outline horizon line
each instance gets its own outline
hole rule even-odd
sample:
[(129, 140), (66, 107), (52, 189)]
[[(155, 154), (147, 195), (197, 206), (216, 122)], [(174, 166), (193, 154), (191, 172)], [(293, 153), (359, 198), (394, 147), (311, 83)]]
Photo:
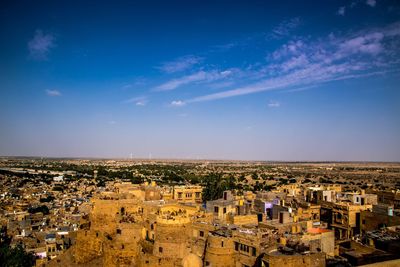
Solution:
[(393, 164), (400, 164), (400, 161), (374, 161), (352, 160), (253, 160), (229, 159), (207, 158), (170, 158), (158, 157), (149, 159), (144, 157), (131, 158), (127, 157), (97, 157), (61, 156), (27, 156), (5, 155), (0, 155), (0, 159), (9, 158), (21, 159), (25, 158), (30, 159), (37, 159), (74, 160), (106, 160), (129, 161), (174, 161), (201, 162), (205, 161), (220, 162), (237, 162), (260, 163), (293, 163), (291, 164), (311, 163), (315, 164), (317, 163), (321, 164), (332, 163), (357, 163), (366, 164), (370, 163)]

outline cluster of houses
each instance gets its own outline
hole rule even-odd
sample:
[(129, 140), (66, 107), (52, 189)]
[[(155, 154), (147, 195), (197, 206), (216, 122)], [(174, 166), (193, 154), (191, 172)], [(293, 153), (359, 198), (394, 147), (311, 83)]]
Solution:
[(11, 237), (11, 246), (15, 246), (21, 244), (26, 251), (34, 254), (38, 265), (48, 262), (64, 252), (73, 245), (76, 232), (88, 221), (91, 205), (89, 202), (92, 192), (96, 189), (93, 183), (91, 186), (88, 181), (64, 181), (63, 175), (59, 175), (46, 182), (39, 179), (34, 178), (28, 181), (21, 186), (21, 177), (10, 175), (1, 175), (0, 200), (0, 221), (3, 236), (7, 236)]
[(400, 266), (400, 193), (388, 191), (365, 191), (343, 192), (341, 185), (327, 184), (320, 185), (295, 183), (283, 185), (271, 191), (250, 192), (224, 191), (220, 199), (203, 202), (203, 187), (198, 185), (158, 185), (154, 182), (138, 184), (118, 180), (106, 183), (106, 187), (98, 188), (93, 179), (65, 180), (61, 172), (50, 181), (32, 180), (19, 187), (20, 178), (8, 175), (2, 177), (0, 196), (0, 222), (4, 233), (12, 238), (11, 245), (22, 244), (25, 250), (36, 255), (36, 266), (213, 266), (241, 267), (255, 266), (357, 266), (374, 263), (384, 266)]
[(398, 266), (400, 262), (398, 253), (400, 244), (400, 227), (399, 206), (394, 202), (381, 202), (381, 192), (342, 192), (340, 185), (312, 185), (296, 184), (284, 185), (275, 190), (266, 192), (244, 192), (240, 194), (234, 191), (225, 191), (220, 199), (202, 202), (202, 187), (193, 185), (177, 186), (159, 186), (154, 183), (134, 184), (123, 182), (109, 182), (106, 189), (95, 196), (90, 201), (91, 209), (88, 221), (76, 234), (73, 246), (55, 260), (48, 262), (48, 266), (82, 266), (230, 266), (234, 267), (257, 266), (339, 266), (357, 266), (380, 262), (386, 266)]

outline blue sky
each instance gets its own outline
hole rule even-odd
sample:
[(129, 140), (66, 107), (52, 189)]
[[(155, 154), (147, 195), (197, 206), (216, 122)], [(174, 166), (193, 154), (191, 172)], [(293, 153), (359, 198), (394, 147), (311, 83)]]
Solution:
[(152, 158), (273, 160), (400, 161), (400, 6), (398, 1), (370, 0), (366, 1), (212, 1), (84, 1), (3, 1), (0, 5), (0, 97), (2, 101), (0, 108), (0, 155), (71, 157), (119, 157)]

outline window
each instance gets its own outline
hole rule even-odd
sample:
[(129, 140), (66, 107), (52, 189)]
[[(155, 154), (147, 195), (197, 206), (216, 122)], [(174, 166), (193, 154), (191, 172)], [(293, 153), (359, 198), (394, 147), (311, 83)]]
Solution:
[(179, 192), (178, 195), (178, 199), (181, 199), (182, 197), (182, 192)]
[(121, 229), (117, 229), (116, 233), (117, 231), (117, 234), (121, 234), (122, 233)]
[(163, 248), (161, 247), (159, 247), (159, 252), (162, 253), (163, 253)]
[(252, 256), (256, 256), (256, 248), (252, 247)]
[(219, 212), (219, 207), (215, 206), (214, 208), (214, 212), (217, 213)]
[(205, 266), (210, 266), (210, 262), (206, 261), (205, 264)]
[(246, 245), (237, 243), (235, 243), (235, 251), (237, 247), (239, 251), (240, 248), (240, 252), (241, 251), (249, 253), (250, 249), (250, 247)]
[(239, 249), (239, 243), (235, 242), (235, 251), (238, 251)]
[(363, 219), (362, 222), (363, 226), (366, 222), (365, 219)]
[(200, 192), (196, 192), (195, 195), (196, 199), (200, 198)]
[(204, 237), (204, 231), (200, 231), (199, 233), (200, 237)]
[(224, 247), (224, 241), (221, 241), (221, 247)]
[(151, 230), (154, 230), (154, 225), (152, 223), (150, 226)]
[(226, 211), (226, 207), (223, 208), (223, 212), (225, 215)]

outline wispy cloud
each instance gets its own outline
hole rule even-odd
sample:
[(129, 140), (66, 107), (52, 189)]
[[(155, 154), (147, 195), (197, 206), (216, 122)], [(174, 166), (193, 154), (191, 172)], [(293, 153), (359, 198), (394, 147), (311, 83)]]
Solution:
[(281, 106), (280, 102), (274, 101), (269, 101), (268, 106), (270, 108), (279, 108)]
[(375, 1), (377, 0), (359, 0), (355, 1), (352, 1), (348, 4), (344, 6), (339, 7), (337, 11), (337, 14), (341, 16), (345, 16), (346, 13), (352, 9), (364, 4), (369, 6), (370, 7), (375, 7), (377, 2)]
[(360, 52), (361, 53), (371, 54), (375, 55), (380, 53), (383, 49), (382, 39), (384, 38), (384, 34), (381, 32), (374, 32), (372, 33), (355, 37), (345, 41), (340, 45), (340, 49), (337, 53), (342, 53), (346, 55)]
[(33, 59), (36, 60), (47, 60), (51, 49), (55, 46), (55, 38), (54, 36), (50, 34), (46, 34), (41, 30), (36, 30), (34, 36), (28, 43), (29, 56)]
[(298, 40), (292, 40), (267, 56), (269, 64), (265, 65), (254, 71), (254, 76), (260, 75), (260, 80), (243, 85), (233, 89), (196, 97), (183, 101), (186, 103), (201, 102), (255, 93), (269, 90), (290, 89), (319, 85), (323, 83), (347, 79), (352, 79), (374, 75), (379, 75), (393, 71), (399, 62), (391, 59), (400, 57), (400, 52), (397, 48), (400, 41), (400, 23), (398, 22), (383, 28), (366, 30), (340, 37), (335, 37), (331, 35), (316, 41)]
[(301, 21), (299, 17), (295, 17), (288, 20), (286, 20), (282, 22), (278, 25), (272, 29), (271, 36), (278, 39), (290, 35), (292, 31), (296, 29), (301, 23)]
[(147, 81), (148, 80), (142, 77), (138, 77), (133, 80), (134, 81), (127, 82), (121, 86), (121, 89), (126, 90), (133, 88), (142, 87), (146, 85)]
[(175, 100), (171, 102), (170, 105), (172, 107), (178, 107), (185, 106), (186, 104), (184, 101), (180, 100)]
[(153, 90), (158, 91), (168, 91), (173, 90), (184, 85), (185, 85), (198, 82), (209, 82), (219, 80), (225, 78), (229, 76), (233, 73), (233, 70), (229, 70), (219, 71), (214, 70), (212, 71), (199, 71), (189, 75), (182, 76), (182, 77), (170, 80), (158, 86)]
[(239, 45), (239, 43), (237, 42), (232, 42), (228, 43), (225, 44), (219, 45), (212, 46), (214, 47), (210, 50), (213, 52), (223, 52), (228, 51), (233, 48)]
[(181, 57), (173, 61), (167, 62), (162, 63), (160, 67), (156, 67), (163, 72), (168, 73), (174, 73), (183, 71), (187, 70), (191, 68), (195, 65), (198, 64), (203, 61), (203, 58), (201, 57), (196, 56), (192, 55), (188, 55), (188, 56)]
[(346, 11), (346, 7), (345, 6), (341, 6), (341, 8), (340, 6), (337, 12), (338, 15), (343, 16), (345, 15)]
[(62, 95), (60, 91), (56, 90), (47, 90), (45, 91), (48, 96), (50, 96), (55, 97), (60, 96)]
[(372, 7), (375, 7), (376, 4), (376, 0), (367, 0), (366, 3), (368, 5)]
[(138, 101), (134, 104), (137, 106), (146, 106), (148, 102), (146, 101), (148, 100), (142, 100)]
[(132, 103), (136, 105), (137, 106), (146, 106), (148, 103), (149, 102), (147, 97), (143, 96), (138, 96), (140, 97), (135, 97), (128, 99), (122, 102), (125, 103)]

